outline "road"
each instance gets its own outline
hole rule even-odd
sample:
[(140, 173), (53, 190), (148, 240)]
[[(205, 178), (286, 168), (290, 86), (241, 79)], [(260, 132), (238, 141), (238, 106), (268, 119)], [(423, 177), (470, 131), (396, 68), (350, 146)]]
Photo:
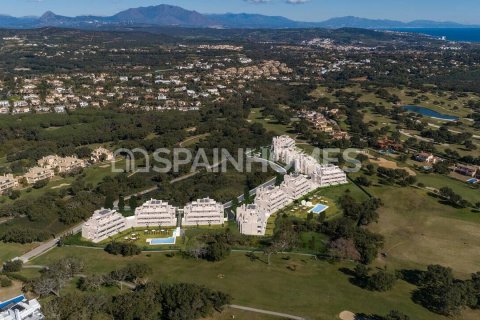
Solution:
[(270, 311), (259, 309), (248, 307), (236, 305), (229, 305), (230, 308), (242, 310), (247, 311), (264, 314), (284, 318), (296, 320), (305, 320), (305, 318), (288, 314)]
[(25, 263), (34, 258), (43, 254), (56, 247), (61, 237), (66, 235), (79, 233), (82, 229), (83, 223), (80, 224), (75, 226), (62, 233), (57, 237), (53, 239), (43, 243), (37, 247), (17, 258), (23, 261)]
[[(457, 131), (452, 129), (448, 129), (449, 132), (457, 134), (463, 133), (461, 131)], [(428, 123), (428, 126), (433, 127), (439, 129), (437, 128), (441, 128), (439, 127), (441, 126), (430, 123)], [(480, 136), (478, 135), (472, 135), (472, 137), (476, 139), (480, 139)]]

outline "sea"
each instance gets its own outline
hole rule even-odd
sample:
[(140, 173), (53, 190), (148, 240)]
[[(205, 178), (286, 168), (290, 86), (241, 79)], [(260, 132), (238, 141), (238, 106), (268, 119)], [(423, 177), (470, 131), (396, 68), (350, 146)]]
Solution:
[(390, 30), (395, 31), (408, 32), (419, 33), (429, 35), (438, 38), (446, 37), (445, 38), (450, 41), (473, 42), (480, 42), (480, 28), (396, 28)]

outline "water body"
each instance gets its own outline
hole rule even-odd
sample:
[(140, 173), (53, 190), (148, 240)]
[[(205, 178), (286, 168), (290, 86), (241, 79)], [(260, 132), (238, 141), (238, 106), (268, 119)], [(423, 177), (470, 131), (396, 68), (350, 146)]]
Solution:
[(457, 117), (444, 114), (435, 111), (424, 107), (408, 105), (409, 106), (404, 106), (403, 109), (409, 111), (423, 115), (428, 117), (449, 121), (456, 121), (460, 119)]
[(438, 38), (446, 37), (446, 40), (452, 41), (473, 42), (480, 42), (480, 28), (396, 28), (390, 30), (394, 31), (409, 32), (425, 34)]

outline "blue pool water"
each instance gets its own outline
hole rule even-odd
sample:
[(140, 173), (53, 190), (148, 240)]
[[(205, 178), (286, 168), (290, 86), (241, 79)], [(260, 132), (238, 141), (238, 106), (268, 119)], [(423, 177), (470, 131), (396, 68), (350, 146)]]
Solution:
[(320, 204), (316, 204), (314, 208), (312, 208), (310, 212), (312, 212), (316, 214), (319, 214), (323, 212), (329, 208), (328, 206)]
[(175, 244), (176, 242), (176, 238), (172, 237), (168, 238), (161, 238), (151, 239), (150, 242), (151, 245), (160, 245)]
[(4, 309), (6, 307), (12, 304), (16, 304), (25, 300), (25, 296), (24, 295), (20, 295), (20, 296), (14, 298), (0, 303), (0, 310)]
[(448, 115), (440, 113), (430, 109), (424, 107), (408, 105), (403, 107), (403, 109), (409, 111), (433, 118), (435, 118), (448, 121), (455, 121), (459, 119), (458, 117)]
[(475, 183), (479, 182), (479, 180), (475, 178), (470, 178), (472, 179), (467, 180), (467, 183), (473, 184), (477, 184)]

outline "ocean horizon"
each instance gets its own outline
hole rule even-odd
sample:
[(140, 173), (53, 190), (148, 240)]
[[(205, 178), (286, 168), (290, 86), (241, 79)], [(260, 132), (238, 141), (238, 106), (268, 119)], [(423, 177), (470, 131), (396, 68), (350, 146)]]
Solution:
[(480, 28), (392, 28), (391, 31), (411, 32), (415, 33), (419, 33), (429, 35), (438, 38), (446, 37), (446, 40), (452, 41), (471, 42), (480, 42)]

